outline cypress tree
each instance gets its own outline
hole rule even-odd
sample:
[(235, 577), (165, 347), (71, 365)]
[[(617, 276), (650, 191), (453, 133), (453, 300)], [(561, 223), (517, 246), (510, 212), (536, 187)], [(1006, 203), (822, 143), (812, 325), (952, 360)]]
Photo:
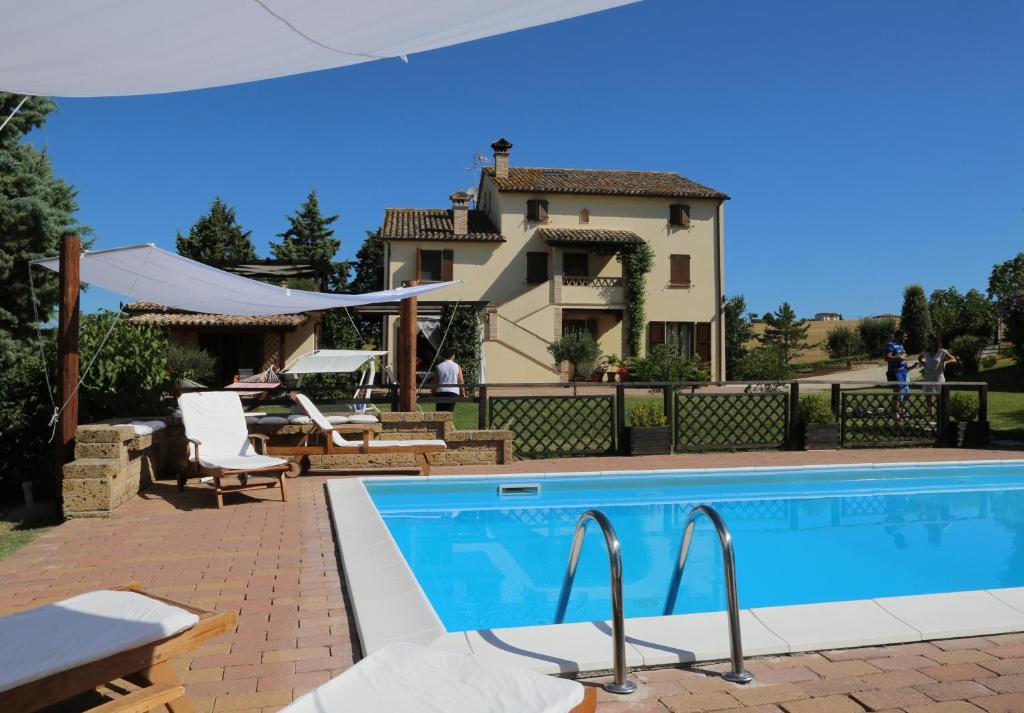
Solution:
[(766, 326), (764, 333), (759, 337), (761, 344), (779, 347), (783, 356), (784, 364), (788, 367), (791, 361), (813, 345), (806, 340), (809, 328), (805, 320), (797, 319), (795, 312), (788, 302), (784, 302), (774, 313), (766, 313), (764, 319)]
[(928, 302), (922, 285), (913, 284), (905, 288), (903, 305), (901, 314), (900, 327), (906, 334), (905, 348), (908, 354), (918, 354), (926, 345), (928, 336), (932, 333), (932, 326)]
[(207, 213), (200, 217), (190, 229), (187, 237), (177, 233), (176, 247), (179, 254), (192, 259), (207, 263), (252, 261), (256, 259), (256, 252), (250, 237), (252, 231), (245, 231), (237, 222), (235, 210), (227, 205), (220, 197), (216, 197)]
[(282, 242), (270, 245), (274, 259), (289, 261), (323, 261), (329, 264), (328, 290), (332, 292), (344, 291), (347, 280), (348, 265), (343, 262), (334, 262), (334, 257), (341, 245), (341, 241), (333, 238), (334, 231), (330, 226), (338, 219), (339, 215), (324, 216), (321, 210), (315, 189), (312, 189), (299, 209), (294, 215), (285, 216), (290, 225), (284, 232), (276, 234)]
[(747, 351), (746, 345), (754, 339), (754, 331), (748, 315), (744, 295), (736, 295), (727, 299), (724, 307), (726, 374), (731, 375)]

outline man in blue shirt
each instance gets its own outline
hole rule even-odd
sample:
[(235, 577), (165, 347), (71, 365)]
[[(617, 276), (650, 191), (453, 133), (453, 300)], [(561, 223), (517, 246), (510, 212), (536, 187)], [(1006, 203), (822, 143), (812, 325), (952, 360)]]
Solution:
[(887, 381), (898, 382), (903, 385), (892, 388), (897, 395), (893, 397), (892, 412), (894, 417), (899, 417), (900, 406), (904, 402), (909, 391), (908, 380), (910, 367), (906, 359), (906, 351), (904, 344), (906, 333), (902, 330), (897, 330), (893, 338), (885, 346), (884, 357), (887, 363), (887, 370), (886, 375)]

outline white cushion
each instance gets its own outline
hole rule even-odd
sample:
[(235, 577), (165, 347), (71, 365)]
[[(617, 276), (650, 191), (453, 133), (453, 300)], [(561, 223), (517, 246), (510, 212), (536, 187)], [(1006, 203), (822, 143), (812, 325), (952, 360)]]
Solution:
[(292, 414), (287, 417), (288, 423), (293, 424), (298, 424), (302, 425), (311, 423), (312, 422), (309, 416), (301, 414)]
[(376, 711), (393, 713), (566, 713), (583, 701), (584, 689), (579, 682), (539, 674), (510, 664), (476, 657), (470, 654), (449, 652), (409, 643), (396, 643), (379, 650), (328, 682), (301, 697), (280, 713), (350, 713)]
[(379, 420), (376, 416), (369, 414), (355, 414), (347, 417), (348, 423), (365, 423), (374, 424), (379, 422)]
[(38, 608), (0, 618), (0, 691), (5, 691), (20, 685), (168, 637), (190, 628), (198, 622), (198, 615), (133, 592), (100, 590), (91, 592)]
[(295, 395), (295, 400), (307, 415), (321, 428), (329, 431), (332, 424), (306, 395), (300, 393)]
[(331, 425), (346, 424), (350, 422), (350, 417), (341, 415), (332, 415), (325, 417), (326, 421)]
[[(394, 448), (427, 446), (440, 449), (446, 449), (446, 442), (442, 440), (370, 440), (368, 443), (370, 448), (379, 448), (390, 447)], [(362, 446), (362, 440), (353, 440), (345, 439), (339, 432), (331, 431), (332, 439), (335, 446), (346, 448), (355, 448)]]
[(224, 391), (214, 392), (195, 392), (184, 394), (177, 399), (181, 410), (186, 437), (200, 441), (200, 452), (203, 458), (214, 456), (239, 456), (256, 455), (256, 451), (251, 444), (246, 423), (238, 394)]
[(261, 455), (232, 456), (228, 455), (206, 455), (200, 446), (200, 465), (209, 468), (219, 468), (227, 470), (254, 470), (282, 465), (288, 462), (284, 459)]
[(283, 416), (264, 416), (259, 419), (258, 424), (263, 425), (280, 425), (288, 423), (288, 419)]
[(262, 417), (258, 416), (249, 415), (245, 416), (245, 420), (246, 424), (253, 425), (258, 423)]
[(157, 431), (166, 428), (166, 423), (158, 420), (149, 420), (143, 421), (132, 421), (128, 423), (114, 424), (120, 426), (128, 426), (132, 427), (136, 436), (150, 435)]

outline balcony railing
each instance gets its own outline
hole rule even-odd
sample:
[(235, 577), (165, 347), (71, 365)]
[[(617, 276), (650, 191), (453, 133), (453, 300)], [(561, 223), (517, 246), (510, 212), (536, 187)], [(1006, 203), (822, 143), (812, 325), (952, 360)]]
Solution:
[(622, 286), (622, 278), (616, 277), (588, 276), (563, 276), (562, 283), (565, 286), (584, 286), (600, 288), (613, 288)]

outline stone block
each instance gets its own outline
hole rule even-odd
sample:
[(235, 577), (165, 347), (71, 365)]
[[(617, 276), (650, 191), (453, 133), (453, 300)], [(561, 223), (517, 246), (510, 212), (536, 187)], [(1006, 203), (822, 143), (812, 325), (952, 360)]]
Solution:
[(112, 442), (123, 443), (135, 438), (134, 429), (130, 426), (97, 423), (81, 425), (77, 428), (75, 436), (77, 442)]
[(76, 459), (102, 459), (115, 460), (124, 463), (128, 462), (129, 456), (128, 449), (124, 447), (124, 444), (119, 442), (76, 442), (74, 454)]
[(112, 459), (86, 458), (75, 460), (63, 466), (63, 475), (65, 480), (84, 479), (100, 479), (113, 477), (122, 466), (120, 462)]
[(112, 480), (105, 478), (88, 478), (86, 479), (65, 479), (63, 483), (63, 505), (65, 517), (72, 517), (81, 512), (92, 512), (105, 511), (109, 513), (112, 509)]

